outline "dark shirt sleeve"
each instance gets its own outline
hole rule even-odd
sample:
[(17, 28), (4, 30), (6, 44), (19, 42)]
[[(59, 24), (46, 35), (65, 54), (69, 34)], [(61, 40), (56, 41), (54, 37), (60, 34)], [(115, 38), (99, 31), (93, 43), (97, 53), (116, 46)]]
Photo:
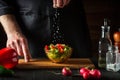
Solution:
[(4, 0), (0, 0), (0, 16), (3, 15), (8, 14), (12, 14), (13, 12), (12, 13), (12, 9)]

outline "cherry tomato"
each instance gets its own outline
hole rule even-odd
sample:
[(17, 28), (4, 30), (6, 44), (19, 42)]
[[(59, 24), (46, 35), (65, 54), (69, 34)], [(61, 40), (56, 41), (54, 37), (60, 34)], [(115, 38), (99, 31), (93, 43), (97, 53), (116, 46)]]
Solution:
[(101, 75), (101, 74), (100, 70), (96, 69), (92, 70), (90, 72), (92, 78), (96, 79), (100, 79)]
[(71, 76), (72, 74), (72, 72), (70, 68), (68, 67), (63, 67), (62, 71), (62, 75), (67, 76)]
[(61, 44), (57, 44), (55, 45), (59, 48), (63, 48), (62, 49), (65, 47)]
[(82, 67), (84, 68), (81, 68), (79, 72), (81, 76), (82, 74), (83, 76), (83, 73), (87, 72), (88, 74), (90, 70), (86, 68)]
[(84, 72), (82, 76), (83, 76), (84, 79), (90, 79), (91, 76), (89, 72)]
[(58, 49), (60, 53), (63, 53), (64, 52), (63, 48), (59, 47)]
[(45, 50), (49, 50), (49, 49), (48, 45), (45, 45)]

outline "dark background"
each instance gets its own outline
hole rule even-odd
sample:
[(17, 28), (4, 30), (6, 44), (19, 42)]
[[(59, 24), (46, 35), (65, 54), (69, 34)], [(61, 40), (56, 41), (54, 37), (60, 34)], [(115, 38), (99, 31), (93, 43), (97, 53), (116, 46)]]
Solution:
[(119, 27), (120, 29), (120, 8), (119, 10), (120, 6), (120, 2), (119, 2), (116, 0), (83, 0), (83, 4), (84, 6), (87, 19), (87, 21), (90, 33), (92, 43), (92, 47), (93, 55), (96, 56), (98, 52), (98, 42), (100, 37), (100, 33), (101, 29), (99, 28), (103, 25), (103, 21), (105, 17), (106, 18), (109, 20), (109, 24), (111, 27), (110, 36), (113, 43), (114, 45), (113, 34), (114, 32), (118, 30)]
[[(83, 0), (83, 3), (85, 10), (87, 20), (88, 28), (89, 26), (90, 35), (92, 43), (92, 50), (93, 56), (96, 56), (98, 52), (97, 53), (98, 47), (98, 43), (100, 35), (100, 26), (104, 25), (103, 24), (103, 19), (106, 18), (110, 20), (109, 23), (109, 24), (111, 27), (110, 36), (112, 40), (113, 44), (114, 42), (113, 38), (113, 34), (120, 26), (120, 8), (119, 10), (120, 6), (120, 2), (117, 2), (120, 0), (116, 1), (118, 0)], [(6, 35), (5, 35), (3, 30), (1, 26), (0, 29), (0, 48), (4, 47), (5, 45), (6, 39)], [(5, 38), (2, 38), (3, 37)]]

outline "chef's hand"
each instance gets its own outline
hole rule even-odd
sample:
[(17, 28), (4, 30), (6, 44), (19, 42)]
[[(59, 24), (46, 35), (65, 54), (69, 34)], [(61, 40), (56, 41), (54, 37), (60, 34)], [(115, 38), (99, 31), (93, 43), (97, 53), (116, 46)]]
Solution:
[(26, 37), (21, 34), (22, 33), (15, 32), (13, 33), (12, 33), (8, 35), (7, 36), (8, 39), (7, 42), (6, 46), (12, 48), (16, 50), (19, 56), (24, 57), (25, 62), (28, 62), (31, 57), (28, 47), (27, 39), (25, 38)]
[(67, 5), (70, 1), (71, 0), (53, 0), (53, 7), (56, 8), (62, 8)]
[(22, 33), (18, 24), (14, 16), (14, 15), (7, 14), (5, 15), (0, 16), (0, 22), (2, 25), (5, 31), (7, 36), (7, 40), (6, 47), (8, 47), (12, 48), (16, 50), (19, 56), (23, 56), (25, 60), (25, 62), (28, 62), (31, 57), (28, 47), (27, 39), (26, 38)]

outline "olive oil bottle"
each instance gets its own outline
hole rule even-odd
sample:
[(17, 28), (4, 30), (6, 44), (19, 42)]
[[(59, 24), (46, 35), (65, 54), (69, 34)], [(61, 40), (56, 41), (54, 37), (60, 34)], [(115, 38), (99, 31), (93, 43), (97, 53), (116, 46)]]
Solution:
[(105, 25), (101, 26), (101, 36), (99, 41), (98, 52), (99, 52), (98, 57), (98, 67), (100, 68), (104, 68), (105, 70), (106, 66), (106, 53), (108, 52), (108, 48), (111, 46), (112, 48), (112, 42), (110, 38), (110, 26), (107, 25), (107, 19), (104, 19), (104, 24)]

